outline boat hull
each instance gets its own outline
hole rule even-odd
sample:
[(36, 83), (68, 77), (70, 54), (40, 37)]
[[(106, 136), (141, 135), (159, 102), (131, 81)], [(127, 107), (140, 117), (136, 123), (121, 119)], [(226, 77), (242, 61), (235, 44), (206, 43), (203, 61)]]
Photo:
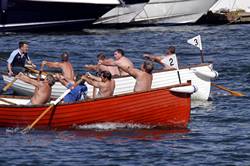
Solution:
[[(208, 100), (210, 95), (211, 83), (211, 78), (197, 74), (193, 71), (199, 71), (204, 73), (213, 71), (211, 64), (205, 64), (199, 65), (194, 67), (179, 69), (180, 80), (179, 78), (177, 70), (168, 71), (164, 71), (153, 73), (153, 77), (152, 88), (158, 88), (172, 85), (186, 82), (191, 79), (193, 86), (197, 87), (197, 91), (192, 95), (192, 100)], [(116, 95), (122, 94), (130, 92), (133, 92), (135, 83), (135, 79), (132, 77), (121, 77), (121, 78), (115, 78), (116, 86), (114, 93)], [(14, 91), (18, 94), (31, 96), (33, 94), (35, 87), (24, 82), (19, 80), (17, 80), (12, 87)], [(60, 82), (56, 82), (52, 90), (52, 97), (59, 97), (66, 89)], [(88, 96), (91, 97), (93, 96), (93, 87), (86, 83), (88, 90)], [(8, 77), (7, 75), (3, 75), (3, 79), (6, 84), (12, 81), (13, 77)]]
[(112, 3), (108, 4), (96, 2), (89, 2), (85, 0), (83, 2), (79, 1), (73, 1), (59, 0), (55, 1), (49, 0), (37, 0), (39, 1), (31, 0), (3, 0), (1, 7), (0, 14), (0, 32), (9, 31), (21, 31), (52, 30), (77, 30), (89, 26), (98, 18), (110, 10), (114, 7), (119, 4), (116, 0)]
[(117, 7), (110, 11), (106, 14), (102, 16), (100, 20), (94, 23), (96, 24), (118, 24), (131, 23), (136, 25), (143, 24), (180, 24), (195, 23), (201, 16), (207, 12), (212, 5), (216, 3), (217, 0), (160, 0), (151, 0), (147, 3), (142, 4), (139, 6), (134, 4), (123, 7)]
[[(106, 98), (86, 101), (70, 104), (61, 104), (56, 106), (48, 113), (36, 124), (35, 128), (40, 129), (72, 129), (78, 126), (80, 126), (93, 124), (108, 123), (106, 122), (115, 123), (144, 125), (152, 127), (181, 128), (186, 128), (190, 119), (190, 94), (186, 93), (177, 93), (169, 91), (169, 88), (162, 88), (144, 92), (133, 93)], [(48, 106), (34, 106), (0, 105), (0, 127), (18, 127), (23, 128), (32, 123)]]

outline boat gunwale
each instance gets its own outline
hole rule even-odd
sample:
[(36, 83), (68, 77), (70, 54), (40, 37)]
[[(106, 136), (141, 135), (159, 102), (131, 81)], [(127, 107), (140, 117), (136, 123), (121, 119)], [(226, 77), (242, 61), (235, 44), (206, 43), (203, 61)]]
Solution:
[[(167, 90), (171, 92), (169, 93), (176, 94), (180, 94), (183, 92), (174, 92), (170, 91), (171, 88), (178, 87), (188, 86), (191, 85), (191, 81), (187, 81), (187, 83), (175, 84), (173, 85), (156, 88), (150, 89), (152, 90), (136, 92), (132, 92), (121, 94), (110, 96), (111, 97), (95, 98), (96, 99), (89, 98), (85, 100), (78, 101), (70, 103), (60, 103), (56, 106), (68, 106), (72, 105), (85, 103), (98, 101), (101, 100), (105, 100), (118, 97), (129, 96), (129, 95), (145, 93), (161, 90)], [(30, 105), (10, 105), (0, 104), (0, 109), (3, 108), (39, 108), (46, 107), (50, 106), (50, 104), (46, 104)], [(28, 96), (23, 96), (5, 95), (0, 95), (0, 98), (18, 99), (30, 99), (30, 97)]]

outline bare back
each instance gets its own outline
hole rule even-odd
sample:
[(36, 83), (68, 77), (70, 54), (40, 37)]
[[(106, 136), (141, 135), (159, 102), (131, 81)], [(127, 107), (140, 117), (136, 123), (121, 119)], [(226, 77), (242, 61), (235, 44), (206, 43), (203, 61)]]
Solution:
[(49, 101), (51, 94), (51, 88), (47, 82), (44, 82), (40, 81), (35, 89), (34, 95), (33, 95), (31, 99), (33, 105), (34, 104), (44, 104)]
[(151, 89), (152, 81), (153, 77), (152, 74), (147, 73), (143, 71), (139, 71), (138, 69), (136, 77), (136, 81), (134, 89), (135, 92), (144, 91), (150, 90)]

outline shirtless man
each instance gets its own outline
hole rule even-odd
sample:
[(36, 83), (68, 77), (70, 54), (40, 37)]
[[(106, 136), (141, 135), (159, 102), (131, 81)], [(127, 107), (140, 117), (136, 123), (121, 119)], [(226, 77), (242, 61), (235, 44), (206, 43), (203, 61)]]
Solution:
[(101, 62), (107, 60), (104, 54), (102, 53), (100, 53), (97, 55), (98, 63), (97, 65), (85, 65), (84, 68), (88, 70), (93, 70), (98, 72), (99, 74), (102, 71), (109, 71), (112, 75), (113, 76), (120, 76), (120, 73), (117, 66), (106, 66), (101, 64)]
[(111, 59), (103, 60), (99, 62), (100, 64), (108, 66), (118, 66), (119, 71), (121, 76), (125, 76), (129, 75), (129, 74), (119, 67), (121, 65), (132, 68), (134, 68), (134, 66), (132, 62), (126, 57), (124, 55), (124, 51), (121, 49), (117, 49), (114, 53), (115, 60)]
[(50, 74), (47, 75), (44, 81), (40, 81), (32, 79), (20, 72), (16, 77), (16, 78), (21, 80), (34, 86), (35, 86), (35, 89), (34, 94), (31, 99), (29, 104), (31, 105), (36, 104), (44, 104), (48, 102), (50, 98), (51, 94), (52, 86), (54, 85), (55, 81), (54, 77)]
[(177, 58), (175, 52), (175, 48), (174, 46), (170, 46), (167, 51), (166, 54), (167, 55), (161, 56), (156, 56), (149, 54), (144, 54), (144, 57), (149, 58), (151, 60), (156, 62), (160, 64), (165, 68), (162, 69), (179, 69), (178, 64)]
[(136, 79), (136, 83), (134, 88), (134, 92), (145, 91), (147, 91), (151, 89), (152, 81), (153, 80), (152, 71), (154, 67), (153, 62), (151, 61), (144, 61), (144, 62), (141, 66), (141, 70), (134, 68), (128, 67), (123, 65), (119, 65), (120, 69), (121, 68), (128, 73), (133, 77)]
[(43, 70), (43, 68), (45, 65), (49, 67), (50, 68), (60, 68), (62, 71), (64, 78), (69, 81), (73, 83), (74, 83), (74, 71), (72, 65), (69, 61), (69, 54), (66, 52), (64, 52), (61, 56), (61, 58), (62, 62), (53, 62), (43, 61), (41, 66), (41, 70)]
[(88, 74), (81, 77), (88, 83), (93, 86), (97, 88), (99, 88), (98, 95), (97, 93), (97, 98), (105, 97), (109, 97), (113, 95), (115, 87), (115, 82), (112, 78), (112, 76), (110, 72), (106, 71), (102, 71), (101, 74), (101, 76), (99, 77), (94, 76), (88, 73)]

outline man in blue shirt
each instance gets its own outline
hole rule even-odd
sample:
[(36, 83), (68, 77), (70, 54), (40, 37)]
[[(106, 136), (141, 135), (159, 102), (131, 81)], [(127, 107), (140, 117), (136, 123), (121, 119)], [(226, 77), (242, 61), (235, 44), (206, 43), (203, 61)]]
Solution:
[(22, 42), (19, 42), (19, 48), (13, 51), (7, 61), (8, 63), (8, 75), (11, 76), (17, 74), (22, 71), (23, 71), (23, 67), (24, 67), (26, 63), (31, 65), (34, 66), (31, 61), (28, 55), (27, 56), (28, 50), (28, 43), (24, 41), (20, 41)]

